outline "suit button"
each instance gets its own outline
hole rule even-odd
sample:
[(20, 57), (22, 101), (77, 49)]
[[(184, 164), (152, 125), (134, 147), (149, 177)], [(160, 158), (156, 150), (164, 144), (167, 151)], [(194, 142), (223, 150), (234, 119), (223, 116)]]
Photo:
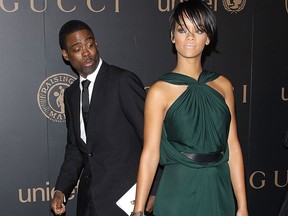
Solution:
[(93, 153), (89, 153), (88, 156), (91, 157), (93, 156)]

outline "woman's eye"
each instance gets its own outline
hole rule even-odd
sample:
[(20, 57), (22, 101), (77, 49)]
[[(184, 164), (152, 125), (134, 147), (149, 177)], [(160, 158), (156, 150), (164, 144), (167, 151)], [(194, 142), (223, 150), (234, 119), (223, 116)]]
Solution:
[(186, 33), (186, 32), (183, 28), (179, 28), (178, 31), (180, 33)]

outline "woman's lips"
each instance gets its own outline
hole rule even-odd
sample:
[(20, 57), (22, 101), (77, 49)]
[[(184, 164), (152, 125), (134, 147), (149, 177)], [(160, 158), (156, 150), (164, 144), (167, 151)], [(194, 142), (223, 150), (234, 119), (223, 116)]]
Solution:
[(185, 44), (184, 47), (189, 49), (193, 49), (197, 47), (196, 46), (195, 44)]

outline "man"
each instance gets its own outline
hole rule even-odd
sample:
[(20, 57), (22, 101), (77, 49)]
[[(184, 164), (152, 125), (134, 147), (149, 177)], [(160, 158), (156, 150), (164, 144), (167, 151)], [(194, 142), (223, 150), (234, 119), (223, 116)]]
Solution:
[[(118, 199), (135, 184), (136, 180), (143, 139), (143, 115), (145, 92), (143, 85), (137, 76), (133, 73), (117, 67), (109, 65), (100, 58), (96, 41), (93, 32), (87, 24), (77, 20), (72, 20), (63, 25), (59, 34), (59, 41), (63, 57), (78, 73), (79, 77), (70, 87), (65, 90), (64, 98), (67, 129), (67, 142), (65, 156), (56, 184), (54, 197), (52, 201), (52, 209), (56, 215), (62, 215), (65, 211), (65, 203), (80, 177), (77, 206), (77, 216), (126, 216), (125, 212), (116, 205)], [(88, 87), (81, 84), (86, 80), (90, 81)], [(151, 206), (148, 201), (147, 210), (151, 210)], [(90, 101), (87, 108), (86, 99)], [(151, 197), (152, 204), (155, 197)]]

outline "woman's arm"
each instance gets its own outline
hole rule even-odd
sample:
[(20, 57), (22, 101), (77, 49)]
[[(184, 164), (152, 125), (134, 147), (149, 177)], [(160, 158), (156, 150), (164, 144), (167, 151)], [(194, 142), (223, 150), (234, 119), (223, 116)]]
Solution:
[(236, 197), (238, 210), (236, 216), (248, 216), (247, 204), (246, 195), (245, 185), (244, 170), (244, 165), (241, 147), (240, 144), (237, 133), (237, 128), (235, 112), (234, 103), (234, 99), (233, 88), (230, 82), (225, 77), (224, 82), (224, 95), (227, 106), (228, 105), (231, 115), (231, 120), (229, 134), (228, 138), (229, 154), (229, 164), (233, 189)]
[(141, 156), (139, 169), (138, 173), (137, 184), (136, 200), (134, 210), (135, 212), (144, 211), (148, 195), (158, 166), (160, 155), (160, 143), (162, 131), (162, 126), (164, 118), (165, 110), (165, 103), (163, 91), (160, 84), (155, 83), (148, 91), (145, 103), (144, 118), (144, 143), (143, 150)]

